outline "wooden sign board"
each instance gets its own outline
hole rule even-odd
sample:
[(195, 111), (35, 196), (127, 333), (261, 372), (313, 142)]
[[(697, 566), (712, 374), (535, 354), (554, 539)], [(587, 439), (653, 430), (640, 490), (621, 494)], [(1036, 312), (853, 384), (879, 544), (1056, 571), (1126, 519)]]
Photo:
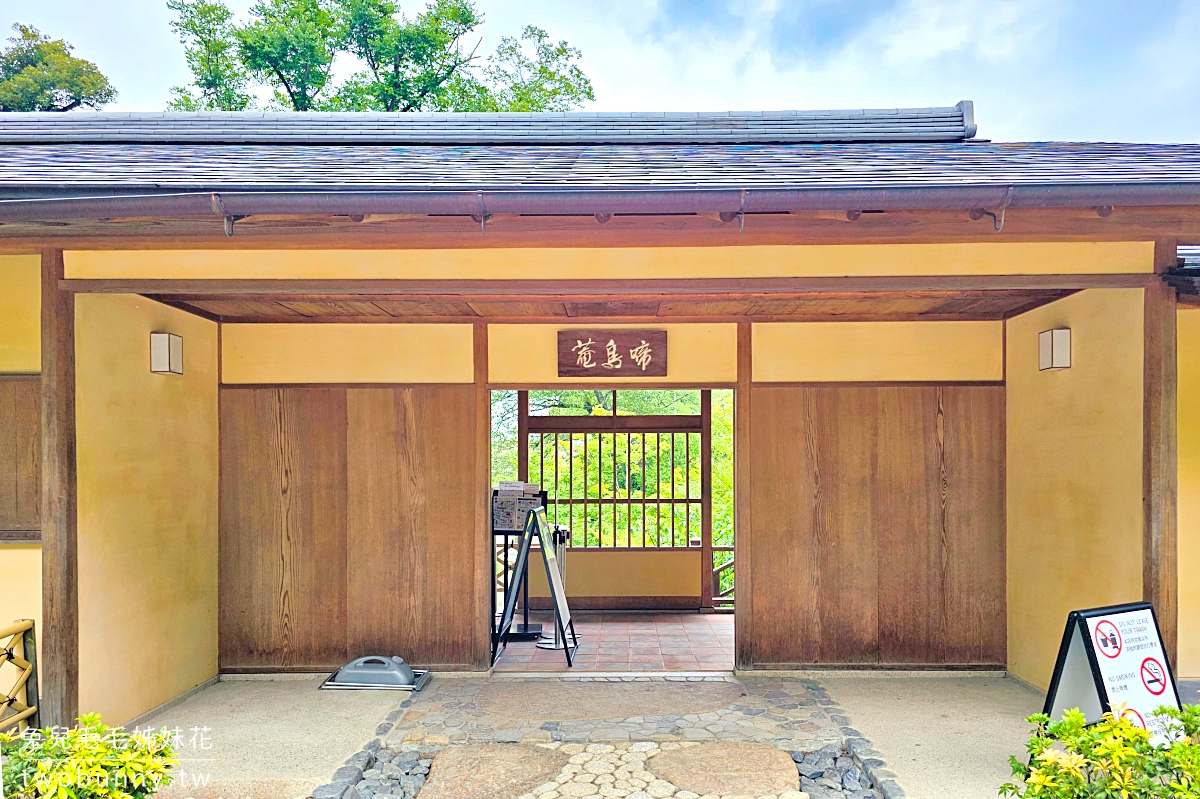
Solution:
[(1162, 706), (1180, 707), (1175, 685), (1151, 603), (1141, 602), (1123, 605), (1070, 612), (1044, 709), (1053, 720), (1059, 720), (1066, 710), (1079, 708), (1089, 723), (1097, 722), (1103, 713), (1111, 711), (1114, 705), (1125, 705), (1123, 716), (1136, 725), (1150, 731), (1152, 743), (1164, 743), (1162, 720), (1153, 716), (1152, 712)]
[(559, 330), (558, 335), (558, 376), (565, 377), (605, 378), (618, 377), (665, 377), (667, 373), (667, 330)]

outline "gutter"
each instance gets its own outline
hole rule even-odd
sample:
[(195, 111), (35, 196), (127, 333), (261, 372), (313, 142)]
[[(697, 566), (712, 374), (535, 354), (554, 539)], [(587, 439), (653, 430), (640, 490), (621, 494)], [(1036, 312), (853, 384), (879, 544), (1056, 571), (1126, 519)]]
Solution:
[(493, 214), (575, 215), (720, 213), (734, 217), (757, 213), (784, 213), (792, 211), (864, 211), (1002, 209), (1009, 207), (1057, 208), (1082, 207), (1200, 205), (1200, 183), (1114, 183), (1069, 185), (916, 186), (887, 189), (872, 188), (756, 189), (499, 189), (452, 191), (442, 189), (382, 191), (338, 190), (252, 190), (121, 193), (0, 200), (0, 222), (127, 217), (210, 217), (239, 218), (255, 215), (340, 215), (401, 214), (489, 216)]

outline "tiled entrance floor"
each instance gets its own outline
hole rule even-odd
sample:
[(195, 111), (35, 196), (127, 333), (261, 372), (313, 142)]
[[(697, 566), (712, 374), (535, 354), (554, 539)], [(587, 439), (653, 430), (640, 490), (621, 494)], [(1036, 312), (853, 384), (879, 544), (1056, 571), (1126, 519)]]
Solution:
[[(611, 612), (576, 612), (573, 617), (580, 644), (574, 667), (575, 671), (698, 671), (729, 670), (733, 668), (734, 627), (732, 614), (684, 612), (670, 613)], [(533, 642), (514, 642), (509, 644), (496, 667), (496, 671), (567, 671), (563, 651), (537, 649)], [(540, 621), (547, 631), (553, 622), (550, 614), (531, 614), (531, 621)]]

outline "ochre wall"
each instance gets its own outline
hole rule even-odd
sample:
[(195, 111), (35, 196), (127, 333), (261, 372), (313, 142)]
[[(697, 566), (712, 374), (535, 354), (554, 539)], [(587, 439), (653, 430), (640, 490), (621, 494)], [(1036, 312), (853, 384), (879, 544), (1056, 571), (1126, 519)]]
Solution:
[(944, 322), (831, 322), (754, 324), (752, 330), (753, 381), (758, 382), (923, 381), (997, 381), (1003, 379), (1003, 323), (998, 321), (948, 321)]
[[(566, 559), (566, 588), (569, 597), (637, 597), (642, 596), (699, 598), (701, 593), (700, 563), (702, 552), (698, 549), (681, 549), (659, 551), (634, 550), (626, 551), (601, 551), (569, 550)], [(530, 570), (530, 596), (549, 597), (544, 568), (539, 554), (535, 551)]]
[(228, 324), (222, 326), (222, 382), (226, 384), (317, 383), (468, 383), (473, 381), (473, 342), (471, 325), (431, 324)]
[(1177, 678), (1200, 679), (1200, 309), (1181, 307), (1177, 314), (1178, 380), (1178, 466), (1179, 600)]
[[(0, 374), (37, 374), (40, 370), (40, 257), (35, 255), (0, 256)], [(0, 589), (0, 627), (20, 618), (33, 618), (39, 630), (41, 618), (41, 564), (40, 545), (0, 545), (0, 573), (3, 585)], [(0, 424), (9, 429), (0, 430), (0, 442), (6, 447), (16, 446), (13, 435), (22, 433), (10, 427), (17, 421), (0, 408)], [(14, 479), (13, 489), (21, 493), (15, 472), (11, 474), (0, 464), (0, 472)], [(19, 453), (9, 452), (0, 453), (0, 461), (21, 457)], [(37, 509), (22, 508), (19, 516), (24, 520)], [(0, 686), (9, 685), (7, 672), (0, 671)]]
[[(217, 664), (217, 325), (142, 297), (124, 295), (79, 295), (76, 299), (80, 681), (80, 710), (102, 713), (108, 723), (124, 723), (216, 675)], [(173, 332), (184, 337), (184, 375), (152, 374), (149, 370), (149, 334), (153, 331)]]
[(0, 256), (0, 374), (27, 373), (40, 373), (40, 257), (35, 255)]
[[(1068, 611), (1142, 599), (1143, 290), (1137, 289), (1091, 289), (1007, 320), (1007, 483), (1008, 643), (1009, 672), (1030, 683), (1047, 689)], [(1072, 330), (1072, 365), (1068, 370), (1038, 371), (1038, 332), (1064, 326)]]
[[(547, 385), (561, 383), (579, 383), (581, 378), (559, 378), (557, 371), (557, 330), (577, 328), (594, 329), (649, 328), (668, 331), (668, 373), (666, 378), (653, 378), (654, 382), (716, 384), (737, 382), (737, 324), (566, 325), (512, 324), (507, 325), (489, 325), (489, 382), (497, 384)], [(610, 378), (600, 382), (607, 384), (635, 384), (646, 381), (640, 378)]]
[(69, 251), (64, 254), (67, 278), (198, 278), (409, 279), (606, 279), (901, 275), (1117, 273), (1152, 272), (1153, 242), (1070, 242), (1062, 243), (975, 243), (633, 248), (531, 248), (392, 250), (203, 250)]

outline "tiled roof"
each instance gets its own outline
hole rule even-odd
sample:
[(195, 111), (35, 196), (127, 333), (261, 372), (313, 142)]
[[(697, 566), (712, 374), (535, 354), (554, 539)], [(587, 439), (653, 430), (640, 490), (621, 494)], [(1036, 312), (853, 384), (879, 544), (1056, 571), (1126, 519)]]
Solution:
[(377, 146), (68, 144), (0, 146), (0, 196), (21, 196), (18, 187), (29, 191), (96, 188), (155, 191), (261, 189), (415, 191), (429, 190), (654, 189), (881, 189), (955, 187), (1123, 186), (1144, 187), (1200, 183), (1200, 145), (1029, 143), (966, 143), (747, 145), (442, 146)]
[(340, 113), (232, 112), (170, 113), (0, 113), (0, 143), (317, 144), (535, 145), (540, 144), (701, 144), (855, 142), (939, 142), (968, 140), (975, 134), (972, 104), (967, 100), (950, 107), (934, 108), (698, 113)]

